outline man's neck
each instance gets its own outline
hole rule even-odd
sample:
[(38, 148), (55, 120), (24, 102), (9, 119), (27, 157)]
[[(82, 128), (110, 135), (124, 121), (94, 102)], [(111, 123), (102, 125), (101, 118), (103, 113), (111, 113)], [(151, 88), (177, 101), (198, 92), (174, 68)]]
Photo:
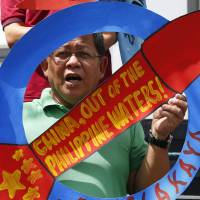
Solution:
[(52, 91), (52, 97), (56, 103), (57, 103), (64, 106), (69, 109), (71, 109), (74, 105), (74, 104), (67, 101), (61, 97), (55, 94), (56, 93)]

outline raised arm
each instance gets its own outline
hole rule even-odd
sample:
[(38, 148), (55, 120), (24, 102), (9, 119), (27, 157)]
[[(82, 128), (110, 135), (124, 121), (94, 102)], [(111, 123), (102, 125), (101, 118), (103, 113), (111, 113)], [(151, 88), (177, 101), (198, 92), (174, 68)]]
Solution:
[(8, 46), (11, 48), (15, 43), (17, 41), (31, 29), (31, 27), (29, 27), (25, 26), (23, 22), (15, 22), (17, 23), (12, 23), (10, 24), (5, 26), (4, 29), (5, 34)]
[(4, 30), (7, 42), (9, 47), (13, 47), (11, 46), (24, 35), (30, 28), (25, 26), (26, 11), (22, 9), (19, 9), (17, 6), (20, 1), (21, 0), (1, 0), (1, 23)]
[[(132, 193), (143, 189), (150, 185), (165, 175), (169, 169), (169, 163), (168, 150), (167, 146), (165, 147), (160, 147), (150, 142), (148, 146), (148, 150), (146, 155), (143, 161), (141, 166), (137, 172), (133, 172), (130, 174), (129, 185), (130, 192)], [(152, 125), (151, 129), (152, 131), (151, 137), (155, 138), (156, 140), (167, 141), (170, 135), (179, 124), (183, 121), (185, 113), (187, 109), (187, 105), (186, 98), (182, 95), (176, 93), (176, 96), (168, 101), (168, 104), (163, 105), (155, 112), (153, 116)]]

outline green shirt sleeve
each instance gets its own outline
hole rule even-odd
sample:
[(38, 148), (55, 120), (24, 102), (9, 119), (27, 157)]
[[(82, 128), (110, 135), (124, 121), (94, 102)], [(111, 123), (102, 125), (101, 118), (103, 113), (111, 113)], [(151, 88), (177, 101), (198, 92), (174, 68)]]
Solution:
[(147, 150), (147, 146), (148, 146), (144, 139), (144, 133), (143, 128), (141, 124), (142, 123), (138, 123), (132, 126), (131, 125), (130, 136), (131, 140), (130, 149), (130, 171), (137, 171), (139, 168), (146, 154)]

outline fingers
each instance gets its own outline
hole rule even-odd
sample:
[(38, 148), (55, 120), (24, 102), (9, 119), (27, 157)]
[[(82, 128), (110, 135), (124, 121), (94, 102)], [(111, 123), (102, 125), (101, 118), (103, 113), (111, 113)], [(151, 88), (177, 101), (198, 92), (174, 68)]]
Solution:
[(177, 107), (177, 111), (176, 109), (178, 115), (179, 115), (183, 114), (184, 116), (188, 106), (187, 105), (186, 97), (185, 96), (180, 94), (176, 94), (174, 98), (172, 98), (168, 101), (168, 105), (176, 106)]
[(185, 110), (181, 109), (182, 108), (175, 105), (171, 105), (165, 104), (163, 106), (162, 104), (162, 109), (160, 111), (160, 115), (163, 117), (167, 117), (172, 115), (176, 117), (177, 118), (182, 120), (183, 119), (185, 114)]
[(168, 102), (173, 104), (177, 104), (180, 105), (182, 103), (186, 103), (187, 105), (187, 101), (185, 96), (180, 94), (176, 94), (173, 98), (169, 99), (169, 101)]
[(185, 101), (187, 101), (185, 96), (182, 94), (178, 94), (178, 92), (175, 96), (175, 98)]
[(155, 112), (154, 113), (154, 118), (161, 119), (159, 118), (166, 117), (176, 117), (178, 119), (183, 120), (185, 113), (187, 109), (187, 105), (186, 98), (185, 96), (180, 94), (176, 94), (174, 98), (171, 98), (168, 102), (168, 104), (164, 104)]
[(171, 133), (179, 124), (183, 121), (185, 113), (187, 109), (187, 106), (186, 97), (180, 94), (176, 94), (173, 98), (168, 101), (168, 103), (164, 104), (154, 112), (153, 117), (152, 126), (152, 130), (157, 136), (162, 138), (166, 138), (167, 134)]

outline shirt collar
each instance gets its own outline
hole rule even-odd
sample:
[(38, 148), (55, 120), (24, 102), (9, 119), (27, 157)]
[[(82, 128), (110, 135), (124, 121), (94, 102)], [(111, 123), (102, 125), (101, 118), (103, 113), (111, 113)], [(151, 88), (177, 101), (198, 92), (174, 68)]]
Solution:
[(49, 108), (56, 107), (60, 108), (61, 110), (68, 111), (69, 109), (70, 108), (66, 108), (64, 105), (60, 104), (53, 99), (52, 96), (52, 92), (51, 88), (46, 88), (42, 91), (40, 99), (41, 101), (41, 105), (43, 109), (44, 110), (48, 110)]

